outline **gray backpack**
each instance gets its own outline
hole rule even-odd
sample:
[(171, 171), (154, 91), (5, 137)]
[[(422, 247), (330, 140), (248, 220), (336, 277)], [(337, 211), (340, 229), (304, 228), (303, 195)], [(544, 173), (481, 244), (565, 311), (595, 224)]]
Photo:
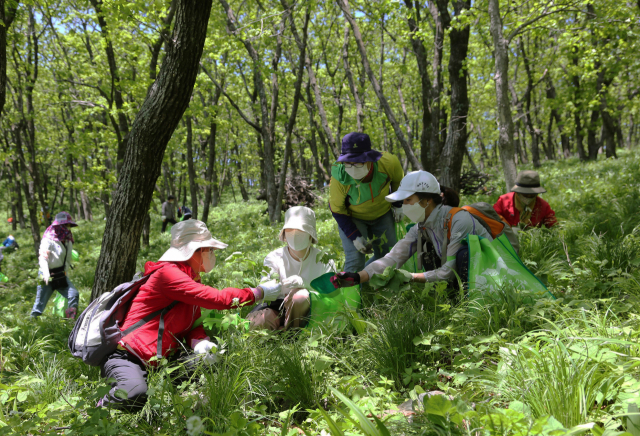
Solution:
[(148, 275), (120, 285), (110, 292), (102, 295), (88, 305), (79, 317), (68, 339), (68, 346), (73, 356), (82, 359), (84, 363), (93, 366), (100, 366), (107, 356), (115, 351), (120, 340), (159, 315), (160, 317), (158, 340), (158, 358), (162, 357), (162, 335), (164, 331), (164, 315), (179, 302), (174, 300), (168, 307), (151, 313), (124, 331), (120, 328), (123, 324), (133, 299), (137, 294), (141, 286), (145, 284), (150, 276)]

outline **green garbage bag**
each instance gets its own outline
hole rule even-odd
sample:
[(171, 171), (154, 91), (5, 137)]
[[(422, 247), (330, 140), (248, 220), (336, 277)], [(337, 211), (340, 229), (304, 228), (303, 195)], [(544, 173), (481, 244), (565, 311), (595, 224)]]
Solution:
[(64, 318), (65, 316), (65, 312), (68, 307), (68, 299), (64, 297), (58, 292), (56, 292), (56, 296), (53, 300), (52, 309), (52, 314)]
[(505, 288), (530, 291), (538, 294), (542, 297), (555, 298), (546, 287), (522, 262), (511, 245), (505, 234), (491, 241), (485, 238), (474, 235), (468, 235), (466, 239), (469, 249), (469, 300), (481, 300), (483, 295)]
[(329, 325), (331, 323), (339, 325), (339, 330), (343, 330), (348, 325), (350, 317), (346, 316), (349, 313), (353, 314), (358, 308), (361, 301), (359, 285), (347, 288), (335, 289), (329, 280), (335, 274), (331, 272), (322, 275), (311, 282), (312, 289), (309, 290), (311, 302), (309, 324), (306, 326), (311, 329)]
[[(410, 257), (400, 269), (414, 273), (422, 272), (424, 271), (418, 271), (417, 252)], [(396, 223), (396, 233), (399, 240), (403, 238), (416, 223), (411, 223), (406, 225), (404, 228), (401, 223)]]
[(79, 255), (77, 251), (76, 250), (72, 250), (72, 260), (77, 262), (79, 259)]
[(9, 278), (7, 276), (0, 272), (0, 281), (3, 282), (8, 282)]

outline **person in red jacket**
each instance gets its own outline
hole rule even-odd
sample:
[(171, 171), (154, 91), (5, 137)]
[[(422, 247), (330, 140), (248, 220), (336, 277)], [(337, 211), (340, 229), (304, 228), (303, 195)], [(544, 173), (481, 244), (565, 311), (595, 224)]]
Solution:
[(517, 175), (516, 182), (510, 193), (502, 195), (494, 205), (494, 210), (500, 215), (513, 227), (520, 225), (524, 228), (545, 226), (549, 228), (557, 224), (555, 213), (547, 202), (538, 196), (538, 195), (547, 191), (540, 186), (540, 181), (539, 174), (535, 171), (527, 170), (521, 172)]
[[(180, 342), (184, 340), (187, 348), (193, 348), (194, 354), (208, 363), (215, 363), (217, 347), (209, 338), (201, 325), (193, 329), (194, 322), (201, 317), (200, 308), (222, 310), (262, 301), (273, 301), (279, 296), (281, 285), (272, 281), (255, 288), (227, 288), (219, 290), (200, 283), (200, 273), (208, 273), (214, 268), (216, 259), (214, 249), (225, 249), (227, 245), (213, 238), (203, 222), (195, 220), (187, 220), (174, 225), (171, 230), (172, 237), (171, 246), (157, 262), (146, 262), (144, 274), (150, 276), (145, 284), (141, 286), (132, 302), (121, 329), (125, 330), (150, 314), (176, 303), (163, 317), (159, 315), (129, 334), (123, 337), (116, 351), (107, 357), (101, 367), (102, 376), (112, 380), (110, 392), (98, 402), (98, 406), (108, 406), (131, 410), (140, 409), (146, 402), (147, 382), (147, 367), (157, 364), (151, 358), (155, 356), (168, 356), (184, 347)], [(127, 394), (126, 398), (115, 393), (123, 389)], [(161, 329), (161, 318), (165, 329)]]

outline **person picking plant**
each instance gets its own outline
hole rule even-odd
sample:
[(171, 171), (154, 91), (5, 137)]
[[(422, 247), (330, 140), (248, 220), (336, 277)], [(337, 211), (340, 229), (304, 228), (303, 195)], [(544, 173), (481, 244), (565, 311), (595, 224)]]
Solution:
[[(431, 242), (440, 260), (440, 267), (421, 273), (412, 273), (412, 280), (416, 282), (454, 281), (457, 273), (463, 282), (467, 282), (468, 262), (468, 248), (461, 243), (470, 234), (481, 236), (492, 242), (492, 236), (477, 220), (472, 214), (465, 210), (461, 210), (453, 215), (449, 213), (453, 208), (442, 204), (443, 200), (439, 183), (431, 173), (424, 171), (416, 171), (408, 174), (403, 178), (397, 191), (385, 197), (388, 202), (402, 201), (402, 208), (404, 215), (417, 224), (411, 228), (403, 239), (396, 244), (386, 256), (371, 263), (358, 272), (340, 272), (331, 279), (335, 287), (348, 287), (367, 282), (375, 274), (383, 274), (387, 267), (400, 268), (416, 251), (420, 257), (428, 252), (427, 245)], [(429, 265), (429, 261), (422, 264)]]
[[(397, 241), (394, 221), (399, 222), (402, 216), (399, 206), (392, 209), (392, 204), (386, 201), (384, 196), (397, 189), (404, 174), (400, 162), (393, 154), (372, 150), (369, 136), (363, 133), (353, 132), (342, 137), (342, 153), (331, 168), (330, 194), (329, 205), (334, 218), (338, 224), (340, 236), (345, 254), (345, 270), (353, 273), (365, 267), (366, 254), (373, 254), (368, 264), (385, 255)], [(381, 243), (372, 243), (373, 238)]]
[[(146, 262), (144, 274), (150, 276), (133, 299), (129, 310), (121, 327), (123, 332), (139, 323), (143, 324), (123, 337), (114, 353), (110, 354), (101, 366), (102, 376), (112, 381), (110, 392), (98, 402), (98, 406), (110, 406), (131, 410), (139, 409), (146, 403), (147, 383), (147, 367), (155, 365), (154, 356), (170, 357), (182, 347), (180, 343), (183, 339), (189, 348), (193, 349), (194, 354), (209, 363), (215, 363), (217, 346), (209, 338), (201, 325), (193, 328), (195, 321), (201, 317), (200, 308), (223, 310), (260, 301), (273, 301), (279, 296), (281, 288), (279, 283), (262, 284), (256, 288), (226, 288), (220, 290), (200, 283), (200, 274), (210, 272), (216, 265), (215, 249), (225, 249), (227, 245), (213, 238), (204, 221), (188, 220), (175, 224), (171, 230), (172, 239), (170, 247), (157, 262)], [(163, 316), (149, 320), (144, 317), (166, 308), (170, 308)], [(127, 393), (124, 397), (118, 391), (121, 389)]]
[(269, 272), (267, 280), (277, 276), (282, 284), (281, 293), (275, 301), (256, 306), (247, 317), (251, 322), (251, 328), (256, 329), (261, 328), (275, 330), (282, 328), (299, 327), (306, 325), (306, 318), (309, 314), (310, 304), (309, 290), (311, 282), (321, 275), (335, 270), (333, 260), (326, 264), (318, 261), (320, 251), (312, 245), (317, 243), (316, 224), (315, 213), (309, 208), (302, 206), (296, 206), (287, 210), (283, 227), (278, 238), (287, 245), (269, 253), (265, 259), (264, 266), (268, 268)]

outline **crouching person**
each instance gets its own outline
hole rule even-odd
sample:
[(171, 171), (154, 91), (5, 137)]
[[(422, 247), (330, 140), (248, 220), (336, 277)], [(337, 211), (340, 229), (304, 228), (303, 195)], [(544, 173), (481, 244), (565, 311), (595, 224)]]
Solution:
[[(215, 267), (215, 249), (225, 249), (227, 245), (213, 238), (203, 222), (194, 219), (177, 223), (171, 230), (172, 237), (171, 246), (157, 262), (146, 262), (144, 274), (150, 276), (145, 284), (141, 286), (132, 302), (121, 329), (125, 331), (152, 313), (171, 306), (164, 316), (157, 316), (122, 338), (115, 352), (107, 357), (101, 367), (102, 376), (111, 380), (112, 390), (98, 402), (98, 406), (107, 406), (133, 410), (141, 408), (146, 402), (148, 368), (155, 365), (152, 356), (167, 357), (179, 351), (182, 347), (179, 341), (185, 340), (187, 348), (193, 349), (194, 354), (209, 363), (215, 362), (216, 346), (206, 334), (202, 326), (193, 328), (194, 322), (201, 316), (200, 308), (222, 310), (259, 301), (273, 301), (280, 293), (280, 284), (262, 285), (257, 288), (227, 288), (219, 290), (200, 283), (200, 273), (207, 273)], [(126, 397), (116, 392), (121, 389), (126, 392)]]
[[(386, 256), (373, 262), (357, 273), (341, 272), (331, 279), (335, 287), (347, 287), (366, 282), (375, 274), (382, 274), (387, 267), (400, 268), (416, 251), (422, 260), (422, 264), (433, 268), (423, 273), (412, 273), (412, 281), (417, 282), (455, 281), (459, 277), (463, 283), (468, 281), (469, 257), (469, 249), (462, 243), (468, 235), (477, 235), (492, 241), (492, 236), (466, 209), (452, 215), (452, 206), (443, 205), (440, 185), (433, 175), (425, 171), (415, 171), (404, 177), (397, 191), (387, 196), (386, 200), (390, 202), (402, 201), (403, 214), (416, 224), (392, 249)], [(430, 252), (426, 247), (428, 243), (432, 244), (439, 261), (438, 266), (423, 257)]]
[(263, 264), (270, 271), (267, 280), (277, 276), (282, 286), (280, 294), (275, 301), (256, 306), (248, 316), (253, 329), (261, 328), (270, 330), (285, 329), (293, 327), (305, 327), (310, 308), (310, 297), (308, 291), (311, 281), (324, 274), (335, 270), (333, 260), (326, 264), (317, 261), (319, 250), (313, 246), (317, 241), (315, 213), (309, 208), (301, 206), (289, 208), (285, 214), (285, 222), (279, 236), (279, 240), (288, 244), (268, 254)]

